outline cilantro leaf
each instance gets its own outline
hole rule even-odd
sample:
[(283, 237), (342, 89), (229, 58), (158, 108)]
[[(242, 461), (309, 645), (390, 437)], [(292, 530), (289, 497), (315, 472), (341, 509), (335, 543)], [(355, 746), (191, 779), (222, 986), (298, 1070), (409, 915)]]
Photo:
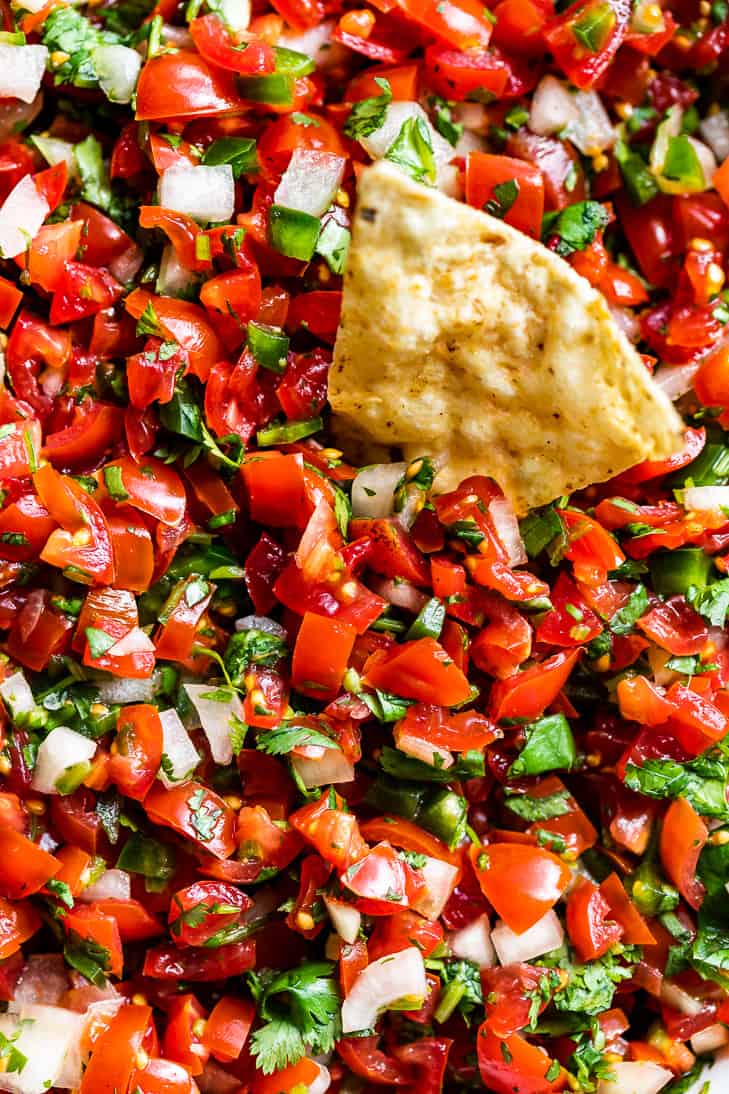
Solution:
[(256, 147), (256, 141), (252, 138), (229, 137), (216, 139), (206, 150), (202, 158), (202, 163), (206, 165), (213, 165), (230, 164), (233, 172), (234, 178), (238, 179), (241, 175), (257, 172), (259, 168)]
[(101, 45), (121, 43), (120, 37), (111, 31), (98, 28), (76, 9), (68, 5), (53, 9), (45, 20), (42, 41), (52, 54), (66, 55), (67, 59), (53, 68), (55, 84), (71, 84), (77, 87), (88, 88), (98, 88), (98, 78), (93, 59), (93, 50)]
[(333, 965), (325, 962), (312, 962), (267, 978), (267, 984), (262, 988), (262, 978), (257, 978), (259, 1016), (267, 1022), (252, 1038), (252, 1052), (256, 1056), (257, 1066), (266, 1074), (298, 1061), (308, 1050), (313, 1054), (330, 1052), (341, 1033), (340, 1011), (341, 1001), (337, 984), (332, 975)]
[(382, 94), (376, 97), (368, 98), (355, 103), (344, 127), (345, 134), (352, 139), (358, 141), (372, 134), (382, 127), (385, 119), (387, 108), (392, 101), (392, 91), (389, 83), (384, 77), (375, 77), (375, 82), (382, 90)]
[(562, 713), (544, 717), (525, 727), (527, 740), (521, 752), (509, 769), (509, 776), (514, 777), (541, 774), (548, 771), (572, 768), (576, 761), (576, 746), (570, 725)]
[(552, 819), (565, 815), (570, 811), (568, 790), (564, 789), (542, 797), (533, 797), (528, 794), (507, 794), (505, 798), (505, 804), (508, 809), (523, 819), (531, 822)]
[(593, 242), (598, 231), (605, 228), (609, 221), (609, 215), (601, 204), (595, 201), (582, 201), (569, 206), (561, 211), (548, 213), (543, 219), (542, 228), (542, 239), (547, 244), (551, 239), (556, 239), (555, 252), (565, 258), (574, 252), (583, 250)]
[(493, 197), (485, 203), (484, 210), (492, 216), (503, 219), (516, 202), (520, 191), (518, 179), (511, 179), (493, 186)]
[(632, 969), (628, 966), (621, 964), (613, 954), (608, 953), (601, 959), (585, 965), (573, 964), (567, 967), (569, 978), (567, 985), (555, 994), (553, 1004), (558, 1011), (577, 1012), (592, 1015), (598, 1015), (609, 1009), (618, 983), (630, 978)]
[(306, 1045), (299, 1029), (293, 1022), (282, 1016), (267, 1022), (253, 1034), (251, 1041), (251, 1052), (255, 1056), (257, 1066), (265, 1075), (269, 1075), (299, 1061), (306, 1053)]
[(64, 957), (67, 963), (79, 972), (88, 980), (97, 987), (103, 987), (106, 983), (106, 973), (110, 970), (111, 956), (109, 950), (102, 946), (91, 938), (83, 937), (73, 930), (69, 930), (64, 948)]
[(647, 590), (642, 584), (638, 584), (631, 594), (626, 604), (613, 615), (609, 623), (610, 629), (614, 634), (623, 635), (629, 634), (634, 628), (636, 621), (648, 611), (649, 601)]
[(323, 733), (305, 725), (298, 724), (294, 721), (284, 721), (279, 726), (263, 732), (259, 737), (257, 743), (257, 748), (269, 755), (281, 755), (289, 753), (294, 749), (306, 745), (319, 746), (328, 749), (341, 750), (338, 743)]
[(410, 117), (403, 124), (398, 135), (387, 151), (385, 159), (395, 164), (417, 182), (434, 185), (436, 178), (436, 163), (427, 122), (422, 117)]
[(725, 578), (701, 589), (693, 585), (689, 587), (686, 593), (686, 600), (695, 610), (713, 626), (724, 627), (729, 609), (729, 578)]

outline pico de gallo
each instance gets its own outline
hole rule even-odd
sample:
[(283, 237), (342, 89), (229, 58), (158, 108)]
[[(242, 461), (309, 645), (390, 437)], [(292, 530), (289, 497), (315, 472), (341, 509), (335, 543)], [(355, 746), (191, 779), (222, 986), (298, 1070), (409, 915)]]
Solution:
[[(97, 0), (0, 2), (0, 316), (5, 377), (0, 397), (0, 1089), (27, 1094), (58, 1088), (89, 1094), (366, 1094), (389, 1087), (411, 1094), (487, 1089), (494, 1094), (646, 1094), (725, 1089), (703, 1069), (729, 1040), (729, 338), (729, 297), (724, 288), (729, 225), (729, 7), (724, 0), (496, 0)], [(432, 489), (439, 468), (430, 457), (355, 467), (331, 436), (326, 397), (359, 173), (378, 157), (544, 242), (604, 294), (618, 323), (686, 418), (682, 451), (518, 518), (486, 470), (445, 495)]]

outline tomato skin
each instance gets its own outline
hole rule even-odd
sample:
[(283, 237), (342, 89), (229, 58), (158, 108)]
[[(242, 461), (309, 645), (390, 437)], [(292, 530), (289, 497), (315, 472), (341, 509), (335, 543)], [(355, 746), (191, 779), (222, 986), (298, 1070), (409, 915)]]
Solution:
[(313, 845), (324, 860), (341, 870), (346, 869), (367, 853), (368, 848), (360, 833), (357, 820), (352, 814), (341, 812), (342, 799), (335, 795), (335, 808), (329, 808), (329, 793), (323, 793), (318, 801), (302, 807), (289, 816), (290, 825)]
[(55, 325), (68, 322), (92, 315), (113, 305), (121, 295), (123, 288), (107, 270), (95, 268), (78, 262), (66, 261), (64, 272), (53, 295), (50, 312), (51, 323)]
[(194, 1076), (201, 1074), (211, 1052), (200, 1036), (195, 1034), (194, 1029), (197, 1021), (207, 1019), (207, 1014), (194, 995), (188, 993), (172, 998), (168, 1004), (167, 1013), (168, 1020), (163, 1037), (162, 1046), (165, 1057), (181, 1064)]
[(171, 340), (177, 342), (189, 355), (191, 372), (205, 383), (213, 365), (226, 357), (225, 348), (204, 310), (192, 302), (168, 297), (155, 296), (142, 289), (136, 289), (125, 298), (125, 308), (135, 319), (139, 319), (147, 306), (151, 304), (159, 321)]
[(448, 863), (453, 866), (460, 867), (461, 859), (459, 852), (450, 850), (442, 841), (413, 822), (399, 817), (386, 816), (373, 818), (364, 822), (361, 827), (361, 833), (365, 840), (377, 842), (382, 841), (390, 841), (394, 846), (416, 853), (424, 854)]
[(697, 909), (702, 903), (705, 891), (702, 883), (697, 876), (696, 869), (699, 856), (708, 838), (708, 830), (701, 819), (686, 799), (678, 798), (671, 803), (664, 817), (660, 835), (659, 850), (661, 861), (666, 874), (692, 908)]
[(212, 66), (196, 52), (180, 50), (173, 54), (160, 54), (148, 60), (142, 69), (137, 88), (137, 119), (150, 121), (179, 117), (196, 117), (241, 112), (245, 104), (237, 93), (233, 74)]
[(181, 979), (192, 981), (216, 981), (239, 975), (254, 967), (256, 959), (255, 941), (247, 940), (243, 942), (225, 945), (216, 949), (192, 948), (182, 951), (172, 945), (163, 944), (147, 951), (142, 975), (158, 980), (177, 982)]
[(210, 1050), (213, 1057), (223, 1063), (231, 1062), (239, 1058), (247, 1041), (255, 1015), (255, 1007), (251, 1001), (239, 999), (232, 996), (223, 996), (215, 1005), (207, 1022), (203, 1041)]
[(498, 99), (504, 94), (510, 77), (510, 66), (495, 52), (484, 49), (470, 50), (462, 52), (447, 45), (428, 45), (425, 55), (426, 69), (428, 73), (428, 83), (443, 97), (457, 101), (464, 101), (477, 89), (485, 89)]
[(620, 879), (616, 873), (612, 873), (600, 884), (600, 893), (610, 907), (611, 918), (618, 922), (623, 930), (623, 940), (626, 944), (649, 945), (655, 944), (656, 940), (647, 923), (633, 902), (628, 896)]
[[(407, 1068), (397, 1060), (385, 1054), (377, 1048), (377, 1036), (365, 1037), (344, 1037), (337, 1042), (337, 1051), (348, 1068), (356, 1075), (378, 1085), (382, 1084), (398, 1086), (409, 1082), (409, 1073)], [(278, 1094), (271, 1089), (267, 1094)]]
[(81, 1094), (117, 1094), (128, 1089), (136, 1063), (136, 1057), (152, 1019), (152, 1008), (145, 1005), (126, 1004), (122, 1006), (107, 1028), (95, 1041), (89, 1061), (82, 1077), (80, 1089)]
[[(41, 554), (42, 560), (60, 568), (73, 567), (94, 579), (101, 584), (112, 584), (114, 577), (111, 538), (106, 520), (98, 505), (79, 484), (69, 477), (61, 475), (47, 464), (34, 473), (33, 482), (42, 502), (61, 527), (51, 534)], [(75, 536), (82, 533), (86, 543), (77, 546)]]
[(472, 844), (469, 850), (469, 856), (483, 893), (509, 927), (518, 934), (527, 930), (552, 908), (567, 887), (571, 877), (568, 867), (553, 854), (540, 848), (523, 845), (502, 843), (490, 844), (482, 848)]
[(541, 663), (496, 683), (492, 687), (489, 699), (489, 713), (497, 721), (503, 718), (523, 718), (530, 720), (538, 718), (557, 697), (582, 653), (580, 649), (561, 651)]
[(236, 847), (234, 832), (234, 813), (217, 794), (202, 784), (192, 781), (182, 786), (167, 790), (159, 784), (154, 784), (144, 800), (145, 811), (153, 822), (173, 829), (218, 859), (228, 859)]
[(105, 970), (119, 978), (122, 974), (124, 956), (118, 926), (114, 918), (102, 913), (91, 904), (87, 905), (76, 905), (65, 917), (63, 926), (70, 941), (74, 934), (98, 944), (109, 953)]
[(30, 477), (32, 471), (29, 445), (36, 454), (40, 448), (41, 436), (40, 424), (33, 419), (7, 424), (11, 427), (0, 440), (0, 481)]
[(24, 835), (9, 827), (0, 827), (0, 895), (13, 900), (18, 900), (37, 892), (53, 877), (59, 872), (61, 866), (58, 860)]
[(433, 638), (422, 638), (396, 646), (392, 652), (367, 665), (364, 680), (368, 685), (426, 703), (439, 703), (446, 706), (454, 706), (466, 700), (470, 694), (470, 686), (466, 677), (450, 659), (443, 648)]
[(592, 640), (600, 634), (603, 628), (599, 618), (592, 610), (575, 583), (563, 572), (559, 576), (550, 594), (553, 610), (548, 612), (538, 627), (536, 633), (537, 640), (552, 645), (567, 647), (582, 645)]
[(92, 905), (102, 914), (110, 917), (116, 921), (122, 942), (130, 942), (143, 941), (164, 934), (164, 929), (157, 919), (152, 916), (139, 901), (133, 899), (125, 900), (110, 898), (96, 901)]
[[(278, 1094), (282, 1091), (290, 1091), (300, 1089), (309, 1089), (309, 1085), (314, 1083), (319, 1075), (318, 1065), (310, 1058), (305, 1057), (297, 1063), (284, 1068), (272, 1075), (266, 1077), (257, 1071), (252, 1087), (252, 1094)], [(277, 0), (277, 6), (282, 1)]]
[(603, 0), (578, 1), (550, 22), (544, 33), (545, 40), (554, 57), (555, 61), (572, 83), (581, 89), (591, 88), (606, 70), (626, 34), (631, 12), (630, 3), (625, 0), (608, 0), (612, 15), (612, 23), (609, 27), (606, 38), (594, 52), (583, 47), (572, 29), (584, 19), (588, 19), (591, 11), (604, 10)]
[[(485, 1025), (490, 1032), (499, 1038), (508, 1037), (529, 1025), (531, 1001), (545, 974), (549, 976), (548, 969), (524, 963), (516, 964), (482, 970), (482, 980), (486, 1002), (486, 1014)], [(541, 1001), (540, 1011), (544, 1009), (549, 1003), (549, 996)]]
[(115, 405), (86, 400), (81, 405), (75, 407), (71, 424), (64, 429), (46, 435), (42, 454), (60, 469), (65, 470), (91, 466), (120, 439), (123, 431), (123, 411)]
[[(251, 907), (252, 901), (235, 886), (216, 881), (201, 881), (177, 891), (171, 899), (168, 917), (170, 932), (177, 946), (181, 948), (202, 946), (222, 928), (235, 927), (240, 921), (242, 913)], [(184, 915), (194, 908), (196, 912), (204, 912), (204, 919), (197, 925), (192, 925)], [(225, 911), (219, 914), (213, 910), (217, 904), (225, 907)]]
[(496, 1094), (548, 1094), (563, 1087), (560, 1079), (551, 1082), (545, 1077), (553, 1063), (545, 1052), (516, 1033), (502, 1039), (490, 1032), (486, 1022), (479, 1029), (477, 1037), (479, 1071), (485, 1086)]
[(584, 172), (577, 153), (568, 142), (563, 142), (552, 137), (544, 137), (532, 134), (527, 128), (523, 127), (508, 137), (505, 149), (507, 154), (534, 164), (542, 173), (544, 187), (545, 209), (549, 211), (558, 211), (577, 201), (583, 200), (587, 195)]
[(307, 612), (304, 616), (297, 638), (292, 661), (292, 686), (303, 693), (324, 700), (334, 698), (338, 691), (355, 641), (356, 631), (352, 625)]
[(244, 75), (260, 75), (274, 72), (276, 64), (276, 57), (273, 49), (263, 41), (247, 34), (230, 35), (224, 22), (214, 13), (191, 20), (189, 27), (195, 46), (204, 59), (215, 66)]
[(339, 876), (341, 884), (356, 897), (355, 906), (365, 914), (391, 916), (408, 907), (411, 900), (416, 900), (423, 886), (422, 881), (386, 841), (376, 846)]
[[(308, 418), (321, 412), (326, 404), (327, 386), (327, 377), (331, 361), (330, 353), (316, 348), (311, 354), (290, 354), (284, 375), (276, 390), (276, 396), (287, 418), (294, 420)], [(317, 329), (308, 322), (311, 332), (323, 337), (321, 328)], [(319, 294), (319, 296), (340, 297), (337, 293)]]
[(153, 457), (145, 457), (140, 464), (126, 455), (111, 462), (106, 466), (119, 468), (124, 489), (129, 495), (127, 504), (165, 524), (173, 527), (179, 525), (184, 518), (187, 501), (183, 483), (178, 473), (172, 468)]
[(539, 238), (544, 208), (544, 181), (539, 167), (511, 157), (471, 151), (466, 160), (466, 199), (469, 205), (488, 211), (489, 200), (500, 205), (493, 191), (496, 186), (515, 181), (518, 188), (516, 199), (503, 217), (504, 221), (534, 238)]
[(29, 902), (12, 902), (0, 897), (0, 960), (5, 960), (18, 952), (21, 945), (35, 934), (40, 928), (43, 921)]
[(568, 932), (579, 958), (583, 962), (597, 959), (623, 936), (622, 925), (610, 919), (611, 907), (596, 884), (584, 879), (571, 892), (568, 899), (566, 916)]
[(157, 708), (147, 704), (137, 704), (123, 707), (117, 723), (116, 736), (108, 769), (109, 778), (125, 795), (139, 801), (143, 800), (155, 780), (162, 756), (162, 728)]
[(684, 597), (676, 596), (653, 608), (637, 621), (637, 627), (655, 643), (675, 656), (698, 654), (704, 649), (709, 637), (708, 625), (687, 603)]

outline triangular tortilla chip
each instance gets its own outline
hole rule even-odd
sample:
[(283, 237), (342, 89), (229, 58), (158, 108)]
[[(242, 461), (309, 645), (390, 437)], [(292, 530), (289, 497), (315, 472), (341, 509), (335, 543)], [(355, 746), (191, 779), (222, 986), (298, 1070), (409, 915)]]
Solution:
[(344, 287), (342, 316), (329, 383), (335, 431), (340, 440), (377, 455), (377, 446), (400, 447), (407, 458), (437, 454), (447, 461), (435, 484), (441, 490), (451, 489), (467, 474), (487, 474), (497, 481), (520, 512), (612, 476), (644, 459), (663, 459), (681, 447), (682, 422), (667, 397), (654, 385), (640, 358), (613, 321), (604, 299), (559, 256), (501, 221), (410, 180), (395, 167), (381, 162), (362, 172)]

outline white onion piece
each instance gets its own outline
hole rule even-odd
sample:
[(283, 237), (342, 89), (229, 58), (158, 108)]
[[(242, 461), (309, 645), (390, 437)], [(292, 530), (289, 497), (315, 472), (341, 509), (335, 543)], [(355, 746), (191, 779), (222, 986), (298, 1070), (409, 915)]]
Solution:
[(184, 213), (202, 222), (226, 222), (232, 220), (235, 204), (235, 184), (230, 164), (211, 166), (191, 166), (185, 163), (178, 163), (166, 169), (160, 177), (158, 190), (160, 207)]
[(380, 1013), (388, 1009), (416, 1010), (420, 1008), (427, 993), (427, 985), (425, 967), (421, 951), (414, 946), (371, 962), (357, 977), (342, 1005), (342, 1029), (344, 1034), (373, 1028)]
[(419, 870), (425, 882), (425, 889), (412, 904), (413, 908), (427, 919), (434, 921), (440, 917), (457, 883), (460, 871), (450, 864), (430, 856), (426, 856), (426, 864)]
[(77, 174), (77, 165), (74, 150), (74, 145), (70, 142), (58, 138), (38, 136), (32, 136), (32, 142), (51, 167), (62, 161), (66, 163), (69, 173), (74, 178)]
[(168, 759), (168, 773), (161, 768), (157, 776), (164, 786), (168, 789), (188, 779), (199, 763), (200, 757), (177, 713), (173, 708), (159, 713), (163, 737), (163, 755)]
[(377, 464), (363, 468), (352, 481), (351, 499), (353, 516), (373, 519), (382, 518), (392, 515), (394, 504), (394, 491), (409, 465), (405, 462)]
[(664, 393), (667, 397), (673, 401), (690, 391), (693, 386), (694, 378), (699, 367), (699, 362), (690, 362), (682, 365), (662, 365), (654, 374), (653, 378), (654, 382)]
[(252, 615), (238, 618), (235, 622), (235, 629), (238, 633), (250, 630), (258, 630), (278, 637), (285, 641), (287, 640), (287, 633), (284, 627), (276, 621), (266, 616)]
[(91, 760), (96, 751), (96, 742), (65, 726), (60, 726), (53, 729), (41, 743), (39, 747), (31, 785), (36, 792), (48, 794), (58, 794), (56, 784), (68, 769)]
[(336, 932), (343, 941), (351, 945), (358, 939), (361, 922), (361, 913), (351, 905), (332, 897), (324, 896), (324, 902), (330, 917), (333, 926)]
[(466, 158), (470, 152), (483, 152), (488, 151), (488, 143), (486, 138), (465, 128), (453, 149), (453, 156)]
[(683, 492), (683, 505), (686, 510), (693, 510), (702, 511), (722, 509), (729, 506), (729, 486), (702, 486), (698, 487), (687, 487)]
[(462, 102), (454, 105), (452, 109), (452, 113), (455, 121), (463, 125), (465, 130), (476, 134), (485, 135), (488, 131), (490, 122), (487, 108), (481, 103)]
[(616, 324), (630, 341), (635, 344), (641, 339), (641, 328), (640, 321), (634, 312), (627, 307), (608, 304), (609, 310)]
[(307, 1085), (308, 1094), (325, 1094), (331, 1084), (331, 1076), (328, 1068), (318, 1061), (313, 1061), (319, 1069), (319, 1075)]
[(46, 200), (40, 195), (30, 175), (24, 175), (8, 195), (0, 209), (0, 258), (13, 258), (24, 253), (37, 234), (50, 210)]
[(320, 217), (330, 206), (341, 184), (346, 164), (346, 160), (341, 156), (313, 149), (299, 147), (294, 150), (289, 163), (274, 194), (274, 203), (287, 208), (297, 210), (315, 217)]
[(341, 750), (332, 748), (325, 750), (321, 758), (312, 758), (299, 756), (295, 754), (291, 754), (291, 761), (306, 789), (325, 785), (351, 782), (355, 776), (355, 770), (350, 761), (346, 759)]
[(61, 954), (38, 954), (29, 956), (15, 989), (9, 1009), (16, 1011), (27, 1005), (38, 1004), (57, 1006), (69, 988), (68, 968)]
[(156, 686), (155, 676), (145, 679), (115, 678), (93, 681), (98, 691), (98, 698), (100, 702), (108, 704), (123, 704), (130, 703), (151, 702), (154, 697)]
[[(27, 1005), (17, 1012), (0, 1015), (0, 1033), (13, 1042), (13, 1048), (26, 1057), (27, 1062), (19, 1072), (0, 1072), (0, 1089), (23, 1094), (45, 1094), (49, 1088), (57, 1085), (67, 1056), (80, 1041), (84, 1025), (83, 1017), (64, 1008), (40, 1005)], [(80, 1058), (78, 1072), (73, 1086), (79, 1086), (81, 1078)]]
[(412, 118), (421, 119), (425, 124), (433, 151), (437, 170), (437, 184), (443, 189), (451, 181), (448, 167), (455, 154), (451, 145), (433, 127), (427, 114), (417, 102), (409, 101), (396, 101), (389, 104), (386, 110), (382, 126), (374, 132), (360, 140), (361, 145), (373, 159), (383, 158), (399, 135), (405, 123)]
[(688, 137), (697, 155), (703, 171), (705, 184), (704, 189), (710, 189), (717, 169), (717, 161), (711, 148), (703, 142), (693, 137)]
[(539, 82), (532, 96), (528, 124), (530, 130), (539, 136), (548, 136), (558, 132), (571, 123), (578, 122), (579, 112), (576, 103), (564, 84), (553, 75), (546, 75)]
[(49, 54), (48, 48), (43, 45), (18, 45), (0, 44), (0, 98), (16, 98), (27, 104), (33, 103), (40, 89)]
[(142, 62), (140, 54), (133, 48), (119, 44), (97, 46), (93, 51), (92, 56), (100, 86), (109, 100), (115, 103), (129, 103), (135, 90)]
[(298, 31), (292, 28), (285, 28), (277, 43), (280, 46), (305, 54), (315, 61), (317, 68), (325, 70), (336, 65), (344, 58), (351, 55), (347, 49), (340, 43), (331, 41), (331, 36), (336, 25), (335, 20), (326, 20), (318, 25), (303, 31)]
[(729, 1043), (729, 1030), (723, 1023), (716, 1023), (698, 1032), (691, 1037), (690, 1044), (692, 1051), (697, 1055), (701, 1055), (715, 1052)]
[(721, 110), (700, 122), (699, 131), (702, 138), (711, 149), (718, 162), (722, 163), (729, 155), (729, 113), (725, 110)]
[(172, 296), (178, 298), (188, 298), (193, 290), (197, 280), (197, 276), (195, 272), (181, 263), (173, 246), (169, 244), (163, 248), (159, 274), (155, 286), (157, 294)]
[(648, 1061), (622, 1061), (610, 1064), (612, 1075), (611, 1079), (601, 1079), (598, 1085), (597, 1094), (658, 1094), (674, 1077), (673, 1072), (666, 1068)]
[(505, 497), (499, 497), (492, 500), (488, 506), (488, 513), (491, 518), (498, 537), (508, 556), (509, 566), (516, 566), (526, 564), (528, 558), (521, 535), (517, 518), (510, 501)]
[(0, 696), (12, 719), (16, 720), (19, 716), (32, 712), (36, 707), (35, 699), (22, 671), (17, 671), (0, 683)]
[(0, 100), (0, 141), (4, 141), (10, 137), (15, 136), (33, 122), (42, 110), (43, 104), (43, 93), (41, 89), (31, 103), (25, 103), (16, 98)]
[(144, 630), (137, 626), (133, 628), (112, 645), (108, 651), (109, 656), (124, 656), (135, 653), (155, 653), (155, 648), (154, 644)]
[(119, 283), (126, 284), (132, 281), (138, 272), (144, 260), (144, 252), (135, 244), (126, 249), (123, 253), (112, 260), (108, 265), (109, 270)]
[(480, 969), (493, 967), (497, 963), (495, 950), (492, 942), (488, 915), (484, 913), (466, 926), (451, 934), (448, 939), (451, 950), (455, 956), (474, 962)]
[(230, 29), (234, 31), (244, 31), (248, 29), (251, 18), (251, 4), (250, 0), (221, 0), (220, 6), (215, 8)]
[(373, 592), (387, 600), (391, 605), (402, 608), (417, 615), (428, 600), (427, 596), (414, 586), (405, 580), (389, 579), (373, 576), (369, 583)]
[(112, 868), (104, 871), (100, 878), (81, 892), (78, 899), (83, 902), (89, 903), (100, 900), (131, 900), (131, 879), (129, 873), (123, 870)]
[(396, 728), (395, 741), (398, 750), (433, 767), (437, 764), (438, 768), (447, 769), (455, 763), (453, 754), (446, 748), (435, 744), (414, 733), (409, 732), (400, 728)]
[(704, 1005), (702, 1001), (674, 983), (664, 979), (661, 988), (661, 1000), (687, 1017), (694, 1017), (701, 1013)]
[(564, 936), (563, 928), (554, 910), (549, 910), (538, 922), (521, 934), (517, 934), (501, 921), (497, 922), (491, 933), (492, 942), (500, 962), (503, 965), (522, 962), (526, 962), (558, 948), (562, 943)]
[[(229, 689), (202, 684), (185, 684), (184, 688), (199, 717), (201, 725), (210, 745), (213, 760), (217, 763), (225, 765), (231, 762), (233, 754), (231, 732), (236, 724), (236, 719), (243, 721), (243, 706), (240, 697)], [(219, 692), (221, 696), (219, 700), (211, 697)]]
[(565, 127), (564, 136), (584, 154), (591, 155), (598, 151), (602, 151), (615, 145), (617, 135), (598, 92), (592, 91), (577, 91), (572, 97), (579, 116)]

